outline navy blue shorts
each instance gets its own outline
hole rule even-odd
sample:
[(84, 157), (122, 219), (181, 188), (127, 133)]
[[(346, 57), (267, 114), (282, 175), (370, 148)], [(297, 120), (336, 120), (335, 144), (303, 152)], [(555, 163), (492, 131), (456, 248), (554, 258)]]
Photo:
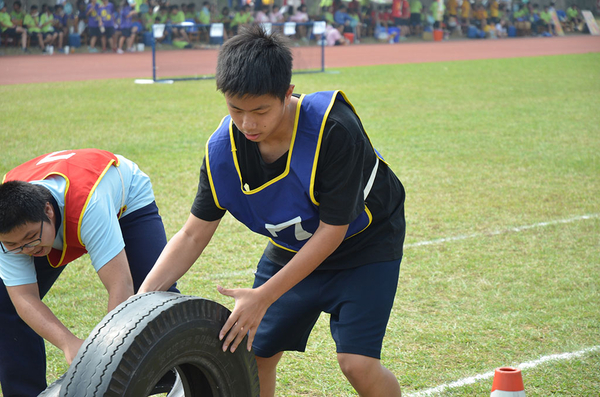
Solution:
[(122, 28), (118, 30), (120, 31), (122, 36), (127, 38), (131, 36), (132, 30), (132, 28)]
[[(362, 355), (379, 359), (383, 340), (397, 288), (401, 259), (393, 261), (370, 264), (351, 269), (315, 271), (287, 292), (269, 307), (257, 331), (253, 344), (255, 354), (259, 357), (270, 357), (282, 351), (304, 351), (311, 331), (322, 312), (330, 314), (330, 330), (337, 347), (336, 352)], [(263, 284), (282, 268), (271, 261), (263, 255), (258, 265), (255, 277), (254, 289)]]
[(90, 37), (99, 37), (101, 36), (101, 32), (99, 27), (90, 27), (88, 28)]

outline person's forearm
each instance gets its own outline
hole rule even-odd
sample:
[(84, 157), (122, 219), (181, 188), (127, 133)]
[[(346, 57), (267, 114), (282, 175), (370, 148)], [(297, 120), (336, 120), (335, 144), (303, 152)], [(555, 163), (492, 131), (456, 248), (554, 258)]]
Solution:
[(68, 350), (69, 345), (73, 343), (78, 338), (67, 329), (64, 325), (41, 300), (32, 296), (22, 296), (12, 300), (20, 317), (40, 336), (60, 349), (64, 351)]
[(260, 288), (265, 297), (272, 303), (315, 270), (325, 259), (335, 251), (344, 240), (348, 225), (340, 226), (329, 225), (321, 223), (318, 229), (302, 248), (298, 252), (290, 262), (283, 267), (280, 271), (264, 284)]
[(142, 293), (150, 291), (155, 291), (166, 290), (178, 280), (193, 264), (199, 256), (202, 250), (197, 251), (193, 251), (188, 248), (193, 246), (192, 239), (181, 229), (169, 242), (159, 257), (155, 265), (142, 284), (138, 293)]
[(218, 225), (219, 221), (213, 222), (206, 222), (207, 234), (195, 238), (190, 229), (183, 228), (177, 233), (173, 237), (168, 243), (159, 257), (155, 265), (142, 284), (138, 293), (160, 290), (166, 290), (184, 275), (190, 268), (198, 258), (208, 244)]

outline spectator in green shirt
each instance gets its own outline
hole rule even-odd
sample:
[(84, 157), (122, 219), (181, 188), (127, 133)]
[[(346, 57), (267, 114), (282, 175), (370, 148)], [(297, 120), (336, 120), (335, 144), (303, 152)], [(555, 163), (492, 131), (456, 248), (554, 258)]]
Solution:
[(27, 47), (27, 33), (26, 29), (21, 26), (18, 26), (13, 23), (11, 19), (11, 16), (7, 13), (6, 6), (2, 0), (0, 0), (0, 29), (2, 33), (15, 38), (20, 35), (21, 39), (22, 51), (24, 52), (28, 52)]
[(334, 7), (332, 6), (322, 7), (323, 14), (323, 18), (327, 23), (328, 24), (333, 26), (335, 24), (334, 15)]
[(254, 20), (254, 19), (250, 12), (250, 5), (244, 5), (239, 12), (235, 13), (235, 14), (231, 23), (231, 28), (234, 35), (237, 34), (240, 27), (244, 27), (251, 24)]
[(571, 26), (572, 29), (576, 31), (579, 30), (579, 27), (582, 22), (582, 19), (577, 6), (578, 5), (572, 4), (566, 11), (568, 22)]
[[(171, 25), (179, 25), (185, 22), (185, 14), (181, 11), (177, 5), (172, 5), (170, 8), (170, 13), (169, 18)], [(190, 42), (189, 38), (185, 29), (185, 27), (179, 27), (173, 26), (171, 31), (173, 36), (173, 41), (185, 42), (189, 44)]]
[(553, 27), (551, 15), (549, 11), (549, 7), (548, 6), (544, 6), (544, 10), (540, 13), (539, 18), (543, 21), (543, 25), (542, 25), (551, 35), (552, 33), (552, 29)]
[(16, 0), (13, 4), (13, 10), (10, 14), (12, 23), (16, 26), (23, 26), (24, 16), (25, 18), (25, 13), (22, 9), (22, 5), (20, 1)]
[(195, 4), (193, 3), (189, 3), (187, 6), (185, 13), (185, 17), (186, 21), (194, 21), (196, 24), (198, 21), (195, 9)]
[(218, 23), (222, 23), (223, 25), (223, 40), (225, 41), (232, 35), (231, 26), (232, 18), (230, 13), (230, 9), (226, 6), (222, 8), (221, 13), (217, 16), (216, 21)]
[(27, 29), (31, 37), (35, 37), (37, 40), (42, 52), (46, 51), (41, 28), (40, 27), (40, 18), (37, 5), (32, 5), (30, 8), (30, 13), (25, 16), (23, 24)]
[(55, 43), (58, 37), (58, 33), (54, 30), (54, 22), (53, 7), (48, 6), (45, 11), (40, 17), (40, 25), (43, 37), (44, 37), (44, 44), (47, 46), (54, 46)]
[(199, 12), (198, 19), (201, 24), (208, 25), (211, 23), (211, 5), (208, 1), (204, 1), (203, 4), (202, 8)]
[(420, 23), (421, 19), (421, 11), (423, 7), (422, 2), (419, 0), (411, 0), (410, 3), (411, 23), (416, 22), (416, 23)]

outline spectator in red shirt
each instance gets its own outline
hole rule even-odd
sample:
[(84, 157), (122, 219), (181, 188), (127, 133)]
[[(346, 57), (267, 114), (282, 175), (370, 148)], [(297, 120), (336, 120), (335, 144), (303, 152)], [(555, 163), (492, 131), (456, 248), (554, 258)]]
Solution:
[(408, 0), (401, 0), (400, 16), (398, 24), (401, 30), (401, 37), (405, 37), (410, 35), (410, 17), (411, 13), (410, 10), (410, 6)]
[(388, 27), (393, 25), (392, 21), (391, 12), (391, 8), (388, 4), (384, 9), (374, 9), (372, 12), (372, 19), (376, 25), (378, 23), (387, 30)]
[(394, 0), (392, 1), (391, 12), (391, 16), (393, 20), (395, 26), (400, 26), (400, 20), (402, 13), (401, 9), (403, 0)]

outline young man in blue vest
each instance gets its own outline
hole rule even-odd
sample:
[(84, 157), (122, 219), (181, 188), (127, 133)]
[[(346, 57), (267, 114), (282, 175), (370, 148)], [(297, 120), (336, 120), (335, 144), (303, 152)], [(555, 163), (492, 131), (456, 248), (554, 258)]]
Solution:
[(342, 371), (361, 396), (401, 396), (397, 378), (380, 363), (381, 347), (397, 287), (405, 231), (404, 210), (404, 189), (398, 179), (372, 146), (353, 107), (340, 91), (295, 95), (291, 84), (292, 56), (286, 40), (279, 33), (269, 34), (255, 25), (227, 41), (220, 51), (216, 76), (217, 87), (224, 95), (229, 113), (207, 142), (197, 195), (187, 222), (170, 241), (153, 269), (141, 287), (140, 292), (165, 289), (187, 271), (201, 254), (227, 211), (253, 231), (271, 238), (257, 267), (253, 289), (226, 289), (218, 286), (219, 293), (235, 298), (235, 308), (220, 333), (224, 351), (237, 349), (243, 338), (248, 334), (247, 349), (253, 347), (257, 359), (262, 396), (274, 396), (277, 364), (285, 351), (304, 351), (312, 328), (322, 311), (331, 315), (331, 331), (337, 347), (337, 358)]
[[(46, 368), (44, 338), (64, 352), (67, 362), (71, 363), (83, 341), (68, 330), (41, 300), (60, 275), (66, 264), (87, 253), (98, 275), (108, 292), (108, 312), (136, 292), (158, 257), (166, 243), (164, 227), (156, 205), (150, 179), (133, 162), (121, 156), (97, 149), (82, 149), (57, 152), (43, 155), (18, 166), (7, 173), (0, 188), (0, 380), (4, 396), (36, 396), (46, 388)], [(176, 291), (173, 285), (169, 290)]]

